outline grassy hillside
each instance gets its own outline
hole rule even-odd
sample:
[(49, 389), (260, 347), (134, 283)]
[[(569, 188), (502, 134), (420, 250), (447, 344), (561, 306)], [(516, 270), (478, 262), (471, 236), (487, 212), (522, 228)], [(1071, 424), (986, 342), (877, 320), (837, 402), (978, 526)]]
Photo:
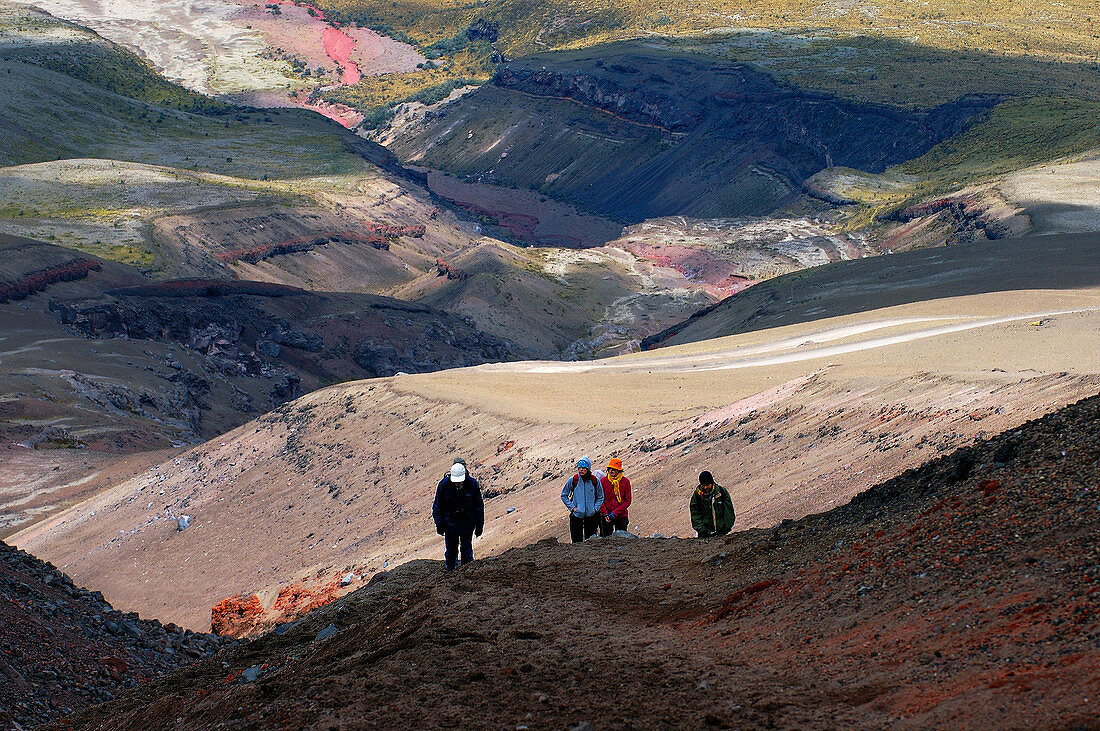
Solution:
[[(1095, 96), (1100, 55), (1100, 10), (1090, 0), (1019, 2), (966, 0), (936, 0), (919, 4), (887, 0), (826, 4), (804, 0), (705, 0), (687, 5), (654, 0), (550, 0), (488, 0), (480, 3), (449, 0), (405, 0), (382, 5), (356, 0), (320, 0), (319, 4), (339, 20), (375, 27), (447, 55), (443, 70), (383, 82), (386, 88), (402, 85), (418, 91), (460, 74), (472, 77), (469, 58), (450, 60), (453, 47), (468, 47), (467, 29), (490, 30), (498, 48), (509, 58), (553, 49), (587, 47), (625, 38), (645, 37), (658, 41), (669, 38), (700, 51), (754, 62), (807, 88), (820, 88), (863, 100), (887, 101), (906, 106), (935, 104), (968, 92), (1015, 90), (1080, 93), (1085, 86)], [(378, 79), (364, 80), (364, 88), (380, 89)], [(390, 101), (410, 94), (390, 93)]]
[(501, 49), (509, 56), (554, 48), (589, 45), (615, 39), (646, 34), (678, 35), (733, 28), (752, 28), (778, 31), (833, 30), (848, 34), (916, 41), (932, 47), (953, 50), (978, 50), (1043, 58), (1096, 61), (1100, 43), (1100, 11), (1091, 0), (1041, 1), (1024, 4), (1007, 0), (934, 0), (921, 4), (887, 0), (824, 4), (811, 0), (704, 0), (688, 4), (651, 0), (490, 0), (482, 3), (450, 0), (400, 0), (382, 5), (356, 0), (320, 0), (318, 4), (340, 18), (390, 26), (420, 43), (437, 41), (455, 34), (477, 19), (497, 24)]
[(1100, 101), (1047, 97), (1032, 97), (1007, 101), (992, 109), (987, 118), (963, 133), (937, 146), (925, 154), (878, 175), (858, 171), (835, 169), (824, 171), (814, 182), (842, 197), (860, 204), (846, 225), (851, 230), (876, 226), (891, 214), (922, 199), (949, 194), (965, 187), (995, 182), (1014, 172), (1036, 165), (1080, 155), (1100, 149)]
[(173, 109), (197, 112), (225, 112), (230, 109), (227, 105), (168, 81), (158, 74), (154, 68), (133, 53), (107, 41), (93, 31), (25, 6), (2, 3), (0, 7), (0, 58), (24, 63), (55, 71), (125, 97)]
[(189, 91), (162, 78), (141, 59), (88, 30), (25, 7), (0, 4), (0, 172), (0, 230), (55, 242), (124, 263), (147, 265), (155, 259), (155, 246), (147, 231), (149, 219), (171, 212), (263, 201), (306, 202), (322, 192), (353, 190), (361, 179), (380, 175), (376, 164), (388, 161), (386, 153), (313, 113), (300, 110), (248, 112)]

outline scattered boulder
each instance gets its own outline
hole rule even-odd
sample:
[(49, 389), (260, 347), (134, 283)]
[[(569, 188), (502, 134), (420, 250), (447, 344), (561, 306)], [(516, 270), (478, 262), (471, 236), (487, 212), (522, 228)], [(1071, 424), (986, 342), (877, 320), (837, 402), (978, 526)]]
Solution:
[(0, 729), (30, 728), (54, 721), (70, 712), (113, 699), (116, 695), (146, 679), (162, 676), (175, 667), (219, 650), (218, 638), (139, 618), (137, 614), (117, 611), (97, 592), (77, 587), (68, 576), (51, 565), (0, 541)]
[(331, 623), (317, 633), (314, 642), (321, 642), (335, 636), (340, 633), (341, 630), (335, 624)]
[(242, 671), (240, 677), (240, 683), (251, 683), (256, 681), (262, 673), (262, 667), (259, 665), (254, 665)]

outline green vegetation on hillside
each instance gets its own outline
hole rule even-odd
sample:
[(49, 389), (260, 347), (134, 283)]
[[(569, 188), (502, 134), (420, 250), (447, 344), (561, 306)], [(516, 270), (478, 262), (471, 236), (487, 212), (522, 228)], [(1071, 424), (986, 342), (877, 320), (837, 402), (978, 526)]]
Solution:
[[(974, 92), (1024, 97), (1047, 95), (1100, 101), (1100, 8), (1091, 0), (1016, 2), (1012, 0), (934, 0), (920, 4), (895, 0), (864, 0), (859, 3), (821, 3), (814, 0), (704, 0), (689, 4), (654, 0), (400, 0), (382, 4), (356, 0), (319, 0), (318, 4), (337, 21), (368, 26), (416, 44), (433, 62), (418, 72), (365, 78), (357, 86), (326, 94), (327, 100), (348, 104), (366, 112), (372, 126), (387, 121), (393, 105), (459, 82), (483, 82), (492, 75), (490, 36), (504, 56), (515, 57), (557, 49), (586, 48), (626, 38), (642, 38), (661, 46), (751, 63), (799, 87), (818, 90), (855, 100), (924, 109)], [(480, 40), (470, 41), (469, 28), (490, 29), (492, 34), (473, 33)]]
[(318, 5), (337, 18), (374, 27), (388, 27), (422, 46), (455, 35), (477, 19), (494, 24), (499, 34), (498, 46), (506, 55), (517, 56), (555, 48), (587, 46), (621, 38), (645, 35), (689, 35), (709, 31), (740, 28), (780, 31), (826, 30), (855, 35), (911, 41), (933, 48), (1100, 63), (1100, 9), (1093, 0), (1036, 0), (1027, 4), (1011, 0), (931, 0), (919, 4), (897, 0), (865, 0), (859, 3), (822, 3), (815, 0), (701, 0), (687, 4), (658, 0), (485, 0), (476, 3), (457, 0), (397, 0), (383, 5), (359, 0), (319, 0)]
[(1021, 97), (1051, 95), (1100, 101), (1100, 64), (964, 49), (948, 50), (908, 40), (860, 35), (848, 35), (805, 29), (787, 32), (748, 31), (662, 40), (669, 49), (693, 52), (755, 65), (775, 77), (803, 89), (816, 90), (861, 102), (879, 103), (911, 109), (928, 108), (970, 94), (1004, 95)]
[(0, 7), (0, 59), (15, 61), (48, 69), (88, 83), (115, 94), (172, 109), (201, 113), (224, 113), (231, 109), (228, 105), (168, 81), (146, 62), (130, 51), (107, 41), (88, 29), (25, 7), (5, 5)]
[(961, 134), (937, 146), (922, 156), (895, 167), (878, 176), (856, 171), (825, 171), (822, 185), (860, 205), (846, 226), (851, 230), (874, 226), (890, 214), (921, 200), (948, 194), (971, 185), (993, 182), (1006, 175), (1035, 165), (1100, 149), (1100, 102), (1047, 97), (1036, 97), (1009, 101), (995, 107), (986, 118)]
[(934, 194), (956, 189), (963, 185), (990, 179), (1045, 161), (1100, 148), (1100, 102), (1061, 99), (1048, 97), (1012, 101), (994, 108), (986, 121), (934, 148), (922, 157), (898, 167), (900, 172), (919, 176), (924, 181), (919, 187), (922, 194)]
[(385, 153), (318, 115), (302, 110), (252, 111), (236, 108), (187, 90), (160, 77), (142, 60), (88, 30), (24, 6), (0, 4), (0, 185), (0, 231), (47, 240), (121, 262), (149, 267), (157, 252), (147, 230), (153, 218), (195, 209), (258, 203), (306, 203), (325, 190), (344, 190), (380, 173), (370, 160), (380, 161)]

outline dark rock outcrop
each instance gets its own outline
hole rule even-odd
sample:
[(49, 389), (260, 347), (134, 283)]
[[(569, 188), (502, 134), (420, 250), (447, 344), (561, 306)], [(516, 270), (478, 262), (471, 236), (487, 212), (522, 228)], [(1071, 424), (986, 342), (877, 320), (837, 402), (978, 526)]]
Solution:
[(271, 381), (267, 392), (277, 403), (298, 396), (302, 388), (353, 378), (389, 376), (399, 372), (424, 372), (516, 358), (513, 346), (478, 329), (471, 321), (425, 306), (382, 297), (347, 294), (322, 296), (282, 285), (234, 280), (177, 280), (114, 290), (95, 297), (50, 300), (49, 307), (63, 322), (89, 338), (124, 338), (175, 343), (203, 357), (203, 373), (193, 373), (174, 361), (172, 378), (179, 384), (179, 394), (149, 394), (100, 385), (96, 392), (117, 408), (138, 414), (147, 400), (169, 408), (175, 417), (197, 426), (211, 379), (260, 378)]
[(8, 282), (0, 282), (0, 303), (21, 299), (41, 291), (53, 284), (81, 279), (87, 276), (89, 272), (101, 270), (101, 264), (95, 260), (80, 258), (67, 263), (61, 264), (30, 273), (14, 281)]
[(122, 691), (162, 675), (173, 668), (213, 653), (225, 642), (215, 636), (196, 633), (114, 610), (100, 593), (76, 586), (66, 574), (22, 551), (0, 541), (0, 728), (29, 728), (115, 697)]

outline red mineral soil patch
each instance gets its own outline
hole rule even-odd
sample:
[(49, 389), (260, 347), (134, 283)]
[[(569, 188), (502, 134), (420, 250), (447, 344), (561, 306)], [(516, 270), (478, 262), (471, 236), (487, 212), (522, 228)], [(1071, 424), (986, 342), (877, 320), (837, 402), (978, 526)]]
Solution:
[(589, 248), (601, 246), (621, 234), (621, 227), (608, 219), (580, 212), (570, 205), (562, 203), (536, 192), (464, 182), (452, 176), (434, 171), (427, 171), (428, 185), (433, 193), (470, 212), (490, 225), (498, 226), (519, 244), (569, 248)]
[(356, 65), (361, 75), (379, 75), (393, 73), (407, 73), (417, 70), (417, 65), (428, 61), (415, 47), (380, 34), (368, 28), (346, 28), (342, 31), (354, 40), (354, 48), (349, 57)]
[(337, 573), (319, 573), (281, 588), (269, 606), (265, 605), (257, 594), (244, 595), (238, 594), (220, 601), (211, 608), (211, 628), (215, 635), (242, 638), (258, 635), (280, 625), (295, 621), (349, 593), (362, 587), (365, 577), (360, 573), (349, 568)]
[(748, 288), (756, 282), (735, 274), (737, 267), (735, 263), (715, 257), (705, 249), (692, 247), (662, 244), (648, 244), (640, 241), (630, 240), (623, 243), (623, 247), (640, 258), (680, 271), (689, 280), (705, 284), (707, 292), (719, 298), (726, 297)]
[(211, 625), (213, 634), (221, 636), (245, 636), (255, 629), (264, 612), (260, 599), (255, 593), (247, 596), (237, 595), (224, 599), (213, 606), (211, 612)]
[(354, 108), (344, 105), (320, 101), (308, 102), (308, 95), (300, 93), (293, 97), (297, 106), (311, 110), (331, 119), (347, 129), (354, 129), (363, 121), (364, 115)]
[[(249, 26), (263, 33), (268, 46), (281, 55), (303, 61), (311, 71), (320, 67), (333, 75), (339, 70), (339, 79), (325, 87), (357, 84), (363, 76), (410, 72), (426, 60), (414, 47), (365, 28), (341, 28), (327, 20), (323, 11), (308, 5), (284, 1), (277, 3), (281, 9), (278, 15), (256, 5), (243, 7), (240, 16)], [(308, 91), (293, 94), (289, 98), (294, 105), (313, 110), (349, 128), (354, 128), (362, 121), (363, 115), (351, 107), (310, 100)], [(286, 106), (287, 96), (269, 94), (254, 94), (252, 102), (262, 105)]]
[(325, 28), (322, 35), (323, 45), (326, 54), (343, 69), (342, 81), (343, 85), (352, 85), (358, 83), (361, 77), (359, 69), (356, 63), (350, 60), (356, 44), (355, 40), (350, 37), (338, 28), (330, 26)]

